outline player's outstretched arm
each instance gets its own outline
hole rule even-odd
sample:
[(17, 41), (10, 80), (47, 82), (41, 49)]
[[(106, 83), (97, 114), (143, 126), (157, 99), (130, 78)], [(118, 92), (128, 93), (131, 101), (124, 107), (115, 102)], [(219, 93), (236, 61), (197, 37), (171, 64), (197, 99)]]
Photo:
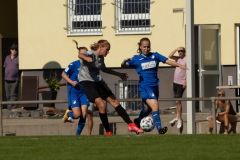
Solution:
[(92, 62), (93, 60), (91, 57), (87, 56), (83, 53), (79, 53), (78, 56), (78, 58), (82, 59), (88, 62)]
[(184, 70), (188, 70), (188, 68), (174, 61), (170, 60), (166, 60), (166, 63), (172, 66), (178, 67)]
[(126, 60), (125, 58), (121, 64), (121, 68), (127, 68), (127, 66), (126, 62), (132, 59), (130, 58), (126, 58)]
[(100, 70), (104, 71), (103, 72), (117, 76), (119, 76), (123, 81), (124, 79), (124, 81), (128, 79), (128, 77), (127, 73), (123, 73), (117, 72), (109, 68), (106, 67)]

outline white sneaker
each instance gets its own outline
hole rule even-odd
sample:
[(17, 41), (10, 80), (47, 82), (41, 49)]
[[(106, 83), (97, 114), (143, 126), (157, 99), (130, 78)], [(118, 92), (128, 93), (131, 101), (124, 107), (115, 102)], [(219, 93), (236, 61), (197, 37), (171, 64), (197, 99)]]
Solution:
[(178, 121), (177, 127), (178, 129), (182, 127), (182, 120), (178, 120), (177, 123)]
[[(213, 117), (209, 116), (205, 119), (209, 120)], [(219, 124), (221, 124), (221, 122), (217, 120), (215, 121)]]
[(212, 119), (211, 118), (211, 116), (209, 116), (205, 119), (208, 120)]
[(74, 123), (74, 120), (70, 117), (69, 116), (66, 122), (73, 123)]
[(217, 120), (215, 121), (219, 124), (221, 124), (221, 122)]
[(179, 119), (175, 118), (173, 120), (168, 123), (172, 124), (175, 124), (178, 120)]

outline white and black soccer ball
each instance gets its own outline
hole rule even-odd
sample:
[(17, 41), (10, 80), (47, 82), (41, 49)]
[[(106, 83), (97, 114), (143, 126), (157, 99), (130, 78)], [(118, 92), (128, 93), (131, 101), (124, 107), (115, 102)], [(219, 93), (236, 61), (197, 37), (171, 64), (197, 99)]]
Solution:
[(146, 116), (148, 117), (145, 117), (141, 120), (140, 125), (141, 129), (146, 132), (151, 132), (155, 127), (154, 120), (150, 117)]

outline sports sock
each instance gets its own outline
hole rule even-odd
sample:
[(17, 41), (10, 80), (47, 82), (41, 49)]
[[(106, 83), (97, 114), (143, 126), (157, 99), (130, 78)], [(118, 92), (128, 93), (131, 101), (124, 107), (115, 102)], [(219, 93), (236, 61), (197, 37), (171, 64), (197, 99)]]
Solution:
[(75, 119), (74, 116), (73, 112), (68, 112), (68, 117), (72, 117), (70, 118)]
[(161, 122), (160, 118), (159, 111), (152, 111), (152, 117), (154, 121), (156, 128), (158, 131), (162, 129)]
[(76, 135), (80, 135), (85, 125), (86, 119), (87, 118), (80, 117), (78, 124), (77, 131), (76, 130)]
[(145, 117), (149, 115), (149, 112), (147, 112), (145, 107), (143, 108), (142, 109), (138, 118), (140, 122), (144, 117)]
[(130, 118), (126, 111), (125, 111), (121, 105), (118, 105), (115, 109), (119, 116), (121, 116), (124, 121), (128, 124), (133, 123)]
[(109, 124), (108, 120), (107, 113), (105, 113), (103, 114), (99, 112), (99, 115), (101, 120), (106, 132), (109, 132), (110, 131)]

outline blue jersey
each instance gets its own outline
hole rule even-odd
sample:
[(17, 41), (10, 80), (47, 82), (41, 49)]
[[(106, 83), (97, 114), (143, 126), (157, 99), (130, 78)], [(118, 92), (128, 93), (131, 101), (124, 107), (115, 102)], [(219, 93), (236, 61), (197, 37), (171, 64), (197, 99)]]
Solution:
[[(75, 81), (79, 82), (79, 79), (78, 81), (79, 73), (79, 69), (81, 65), (81, 64), (80, 60), (77, 60), (69, 64), (67, 68), (63, 71), (67, 76), (68, 74), (69, 79), (73, 80), (71, 81)], [(68, 83), (68, 90), (71, 90), (72, 89), (76, 91), (77, 92), (83, 92), (82, 85), (81, 87), (80, 83), (77, 83), (79, 84), (75, 87), (72, 86), (72, 85)]]
[[(79, 83), (74, 87), (70, 84), (68, 82), (68, 106), (72, 108), (77, 107), (84, 105), (89, 105), (88, 99), (80, 83)], [(73, 80), (71, 81), (75, 81), (79, 82), (78, 78), (79, 76), (79, 69), (81, 65), (80, 59), (75, 61), (69, 64), (67, 68), (63, 71), (64, 73), (64, 74), (68, 75), (69, 79)]]
[(139, 90), (141, 91), (143, 89), (154, 86), (157, 86), (159, 83), (158, 74), (157, 76), (159, 62), (161, 62), (165, 63), (167, 59), (166, 57), (162, 55), (157, 52), (152, 52), (148, 55), (146, 56), (142, 54), (138, 55), (134, 55), (131, 60), (127, 61), (126, 65), (127, 64), (130, 67), (135, 68), (137, 72), (139, 75)]

